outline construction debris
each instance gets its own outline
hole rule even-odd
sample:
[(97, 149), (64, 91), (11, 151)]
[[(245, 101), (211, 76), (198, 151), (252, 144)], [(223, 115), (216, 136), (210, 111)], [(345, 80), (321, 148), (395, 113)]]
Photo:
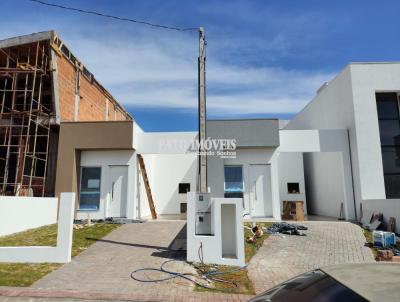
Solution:
[(73, 224), (73, 229), (76, 230), (82, 229), (86, 226), (83, 224)]
[(376, 261), (392, 261), (394, 254), (391, 250), (378, 250), (377, 253)]
[(292, 235), (305, 236), (304, 232), (303, 234), (298, 231), (300, 230), (304, 231), (309, 229), (308, 228), (304, 226), (295, 224), (290, 224), (285, 222), (281, 222), (279, 223), (275, 223), (270, 227), (263, 229), (267, 232), (271, 234), (275, 234), (279, 233), (283, 234)]
[(257, 225), (253, 227), (252, 230), (253, 233), (256, 238), (258, 238), (262, 237), (263, 233), (262, 227), (261, 229), (258, 225)]
[(257, 225), (253, 226), (255, 227), (249, 228), (253, 234), (249, 236), (247, 236), (246, 241), (248, 243), (255, 243), (257, 240), (257, 238), (261, 238), (262, 237), (264, 233), (262, 229), (262, 228)]
[(305, 220), (304, 209), (304, 202), (302, 201), (283, 201), (283, 208), (282, 219), (285, 220), (290, 220), (303, 221)]
[(364, 223), (362, 227), (370, 231), (374, 231), (382, 227), (383, 219), (383, 214), (381, 213), (373, 213), (371, 216), (370, 221), (369, 223)]

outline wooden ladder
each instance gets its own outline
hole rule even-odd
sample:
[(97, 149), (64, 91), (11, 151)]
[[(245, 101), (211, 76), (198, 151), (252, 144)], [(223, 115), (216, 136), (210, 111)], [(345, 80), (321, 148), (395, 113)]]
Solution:
[(153, 219), (157, 219), (157, 215), (154, 203), (150, 186), (148, 179), (148, 175), (147, 174), (145, 165), (143, 157), (141, 154), (138, 154), (137, 156), (140, 168), (144, 182), (145, 187), (148, 201), (151, 214)]

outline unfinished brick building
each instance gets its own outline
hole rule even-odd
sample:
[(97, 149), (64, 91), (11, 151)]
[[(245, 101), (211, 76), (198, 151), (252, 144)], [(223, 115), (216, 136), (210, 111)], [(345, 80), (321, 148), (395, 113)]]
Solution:
[(133, 119), (129, 114), (94, 77), (92, 73), (76, 58), (68, 48), (53, 31), (39, 33), (7, 39), (0, 41), (0, 195), (14, 195), (53, 196), (54, 192), (58, 146), (58, 135), (61, 122), (72, 121), (129, 121)]

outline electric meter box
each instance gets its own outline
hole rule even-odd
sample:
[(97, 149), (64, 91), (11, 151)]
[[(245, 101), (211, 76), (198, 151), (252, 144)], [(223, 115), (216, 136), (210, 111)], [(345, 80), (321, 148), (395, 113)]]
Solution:
[(194, 203), (195, 201), (195, 231), (196, 235), (202, 235), (207, 236), (212, 235), (212, 218), (211, 201), (211, 197), (209, 193), (196, 193)]
[(210, 194), (208, 193), (198, 193), (196, 197), (196, 206), (195, 204), (196, 213), (210, 213), (211, 211), (211, 201)]

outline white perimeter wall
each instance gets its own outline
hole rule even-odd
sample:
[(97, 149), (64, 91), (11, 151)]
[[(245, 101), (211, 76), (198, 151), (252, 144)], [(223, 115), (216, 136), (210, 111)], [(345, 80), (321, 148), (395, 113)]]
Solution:
[(57, 198), (47, 198), (25, 197), (16, 197), (0, 196), (0, 236), (2, 236), (46, 225), (57, 223), (57, 214), (58, 202)]
[[(71, 261), (73, 230), (74, 209), (75, 203), (75, 193), (61, 193), (58, 211), (58, 216), (57, 243), (56, 247), (44, 246), (22, 246), (0, 247), (0, 262), (32, 263), (65, 263)], [(44, 201), (50, 198), (40, 198), (22, 197), (26, 199), (27, 203), (40, 199)], [(32, 214), (37, 214), (37, 219), (40, 219), (40, 213), (32, 212)], [(20, 199), (20, 197), (10, 197), (16, 200)], [(54, 203), (58, 204), (57, 199)], [(17, 220), (14, 224), (19, 222)]]
[[(101, 176), (101, 187), (100, 206), (98, 211), (90, 214), (91, 219), (104, 219), (107, 215), (107, 208), (110, 200), (111, 188), (109, 176), (109, 172), (110, 166), (117, 165), (126, 166), (128, 167), (127, 192), (127, 201), (126, 216), (130, 219), (136, 219), (135, 192), (137, 172), (136, 167), (136, 153), (131, 150), (112, 150), (108, 151), (81, 151), (81, 166), (92, 167), (102, 167)], [(77, 219), (87, 219), (87, 212), (78, 212)]]
[[(144, 158), (155, 205), (157, 214), (175, 214), (180, 213), (180, 204), (187, 202), (186, 194), (179, 194), (178, 189), (179, 183), (190, 183), (190, 187), (191, 191), (196, 191), (197, 154), (191, 153), (188, 154), (148, 154), (143, 156)], [(150, 215), (146, 192), (143, 183), (142, 177), (140, 174), (140, 205), (141, 217), (145, 217)]]

